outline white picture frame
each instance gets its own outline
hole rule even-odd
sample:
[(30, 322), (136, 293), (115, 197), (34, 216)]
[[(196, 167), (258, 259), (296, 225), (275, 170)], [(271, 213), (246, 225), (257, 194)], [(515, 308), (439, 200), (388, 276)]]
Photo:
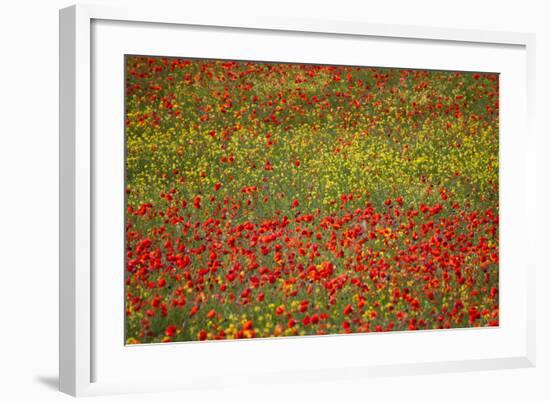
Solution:
[[(132, 7), (122, 8), (94, 5), (79, 5), (60, 10), (60, 367), (60, 390), (73, 396), (142, 391), (159, 391), (169, 389), (198, 389), (227, 385), (235, 379), (225, 380), (223, 374), (190, 376), (183, 380), (173, 376), (166, 379), (134, 382), (122, 377), (109, 376), (109, 380), (99, 380), (95, 355), (102, 352), (96, 343), (95, 326), (101, 318), (101, 308), (94, 308), (94, 287), (99, 285), (93, 271), (95, 255), (93, 251), (94, 233), (96, 229), (94, 194), (98, 151), (93, 136), (93, 89), (92, 85), (97, 47), (105, 43), (100, 40), (93, 42), (94, 22), (156, 24), (165, 28), (190, 26), (217, 29), (229, 28), (234, 31), (283, 33), (298, 35), (349, 38), (382, 38), (388, 42), (403, 40), (443, 45), (512, 47), (522, 54), (515, 55), (522, 63), (520, 76), (516, 76), (524, 95), (518, 100), (526, 111), (517, 118), (521, 128), (521, 147), (511, 142), (503, 151), (513, 153), (522, 161), (515, 178), (510, 183), (524, 182), (520, 192), (523, 197), (509, 209), (507, 217), (517, 212), (525, 218), (525, 228), (536, 226), (535, 197), (535, 136), (533, 124), (535, 78), (534, 73), (535, 35), (520, 33), (492, 32), (393, 25), (376, 25), (360, 22), (303, 20), (262, 17), (240, 20), (215, 17), (186, 15), (185, 10), (166, 10)], [(373, 363), (313, 367), (305, 365), (293, 371), (277, 370), (277, 379), (290, 382), (297, 380), (323, 380), (346, 377), (359, 380), (366, 377), (408, 374), (528, 367), (535, 365), (534, 288), (535, 252), (525, 252), (534, 245), (525, 242), (513, 252), (526, 254), (524, 263), (517, 267), (522, 271), (521, 280), (515, 280), (522, 308), (519, 312), (521, 334), (513, 336), (517, 349), (510, 353), (495, 351), (488, 356), (478, 353), (476, 357), (423, 361), (412, 358), (407, 362), (397, 363), (391, 360)], [(203, 348), (185, 349), (195, 358), (202, 353), (207, 357), (213, 357), (223, 348), (236, 355), (246, 355), (246, 347), (261, 356), (266, 343), (255, 341), (236, 342), (232, 345), (197, 345)], [(319, 346), (319, 338), (274, 340), (279, 352), (293, 352), (283, 344), (300, 344), (314, 352)], [(149, 347), (134, 348), (132, 359), (135, 364), (141, 349), (152, 355), (159, 346), (164, 351), (151, 357), (158, 361), (179, 345), (154, 345)], [(344, 341), (361, 342), (365, 336), (331, 336), (327, 347), (341, 347)], [(243, 376), (241, 381), (270, 381), (273, 376), (260, 368), (253, 374)], [(477, 336), (475, 331), (464, 331), (457, 334), (458, 341), (470, 341)], [(423, 343), (436, 340), (447, 333), (426, 333)], [(519, 227), (508, 225), (505, 229), (511, 232)], [(505, 165), (502, 169), (509, 171), (513, 166)], [(132, 29), (125, 25), (116, 29)], [(111, 163), (107, 157), (101, 163)]]

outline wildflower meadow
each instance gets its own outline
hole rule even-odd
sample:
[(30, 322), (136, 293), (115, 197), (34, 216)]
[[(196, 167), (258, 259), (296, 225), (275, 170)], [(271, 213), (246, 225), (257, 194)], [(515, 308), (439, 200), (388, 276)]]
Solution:
[(478, 327), (499, 326), (499, 76), (491, 73), (443, 71), (134, 56), (125, 56), (125, 175), (126, 179), (125, 246), (125, 343), (129, 344)]

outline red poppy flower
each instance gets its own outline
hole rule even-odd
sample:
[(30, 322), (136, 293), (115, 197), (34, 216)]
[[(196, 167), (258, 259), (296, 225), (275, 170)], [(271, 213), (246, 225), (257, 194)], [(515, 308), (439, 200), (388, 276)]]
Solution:
[(165, 332), (166, 336), (171, 337), (172, 337), (176, 334), (177, 328), (177, 326), (173, 325), (169, 325), (165, 330)]

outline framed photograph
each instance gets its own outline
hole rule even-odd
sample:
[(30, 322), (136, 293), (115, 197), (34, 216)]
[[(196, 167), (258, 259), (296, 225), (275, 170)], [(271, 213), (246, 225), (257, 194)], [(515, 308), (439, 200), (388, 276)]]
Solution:
[(74, 6), (60, 11), (60, 389), (73, 395), (197, 389), (258, 383), (305, 381), (535, 366), (533, 248), (527, 234), (535, 228), (535, 141), (533, 129), (534, 36), (527, 34), (376, 25), (365, 23), (264, 18), (235, 21), (147, 9)]

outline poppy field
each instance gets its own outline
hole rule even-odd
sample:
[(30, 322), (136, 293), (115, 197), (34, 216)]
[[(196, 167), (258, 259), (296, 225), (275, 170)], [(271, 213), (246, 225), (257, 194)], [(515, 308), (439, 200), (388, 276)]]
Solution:
[(131, 344), (497, 326), (499, 322), (499, 148), (499, 80), (497, 74), (464, 72), (133, 56), (125, 56), (125, 344)]

